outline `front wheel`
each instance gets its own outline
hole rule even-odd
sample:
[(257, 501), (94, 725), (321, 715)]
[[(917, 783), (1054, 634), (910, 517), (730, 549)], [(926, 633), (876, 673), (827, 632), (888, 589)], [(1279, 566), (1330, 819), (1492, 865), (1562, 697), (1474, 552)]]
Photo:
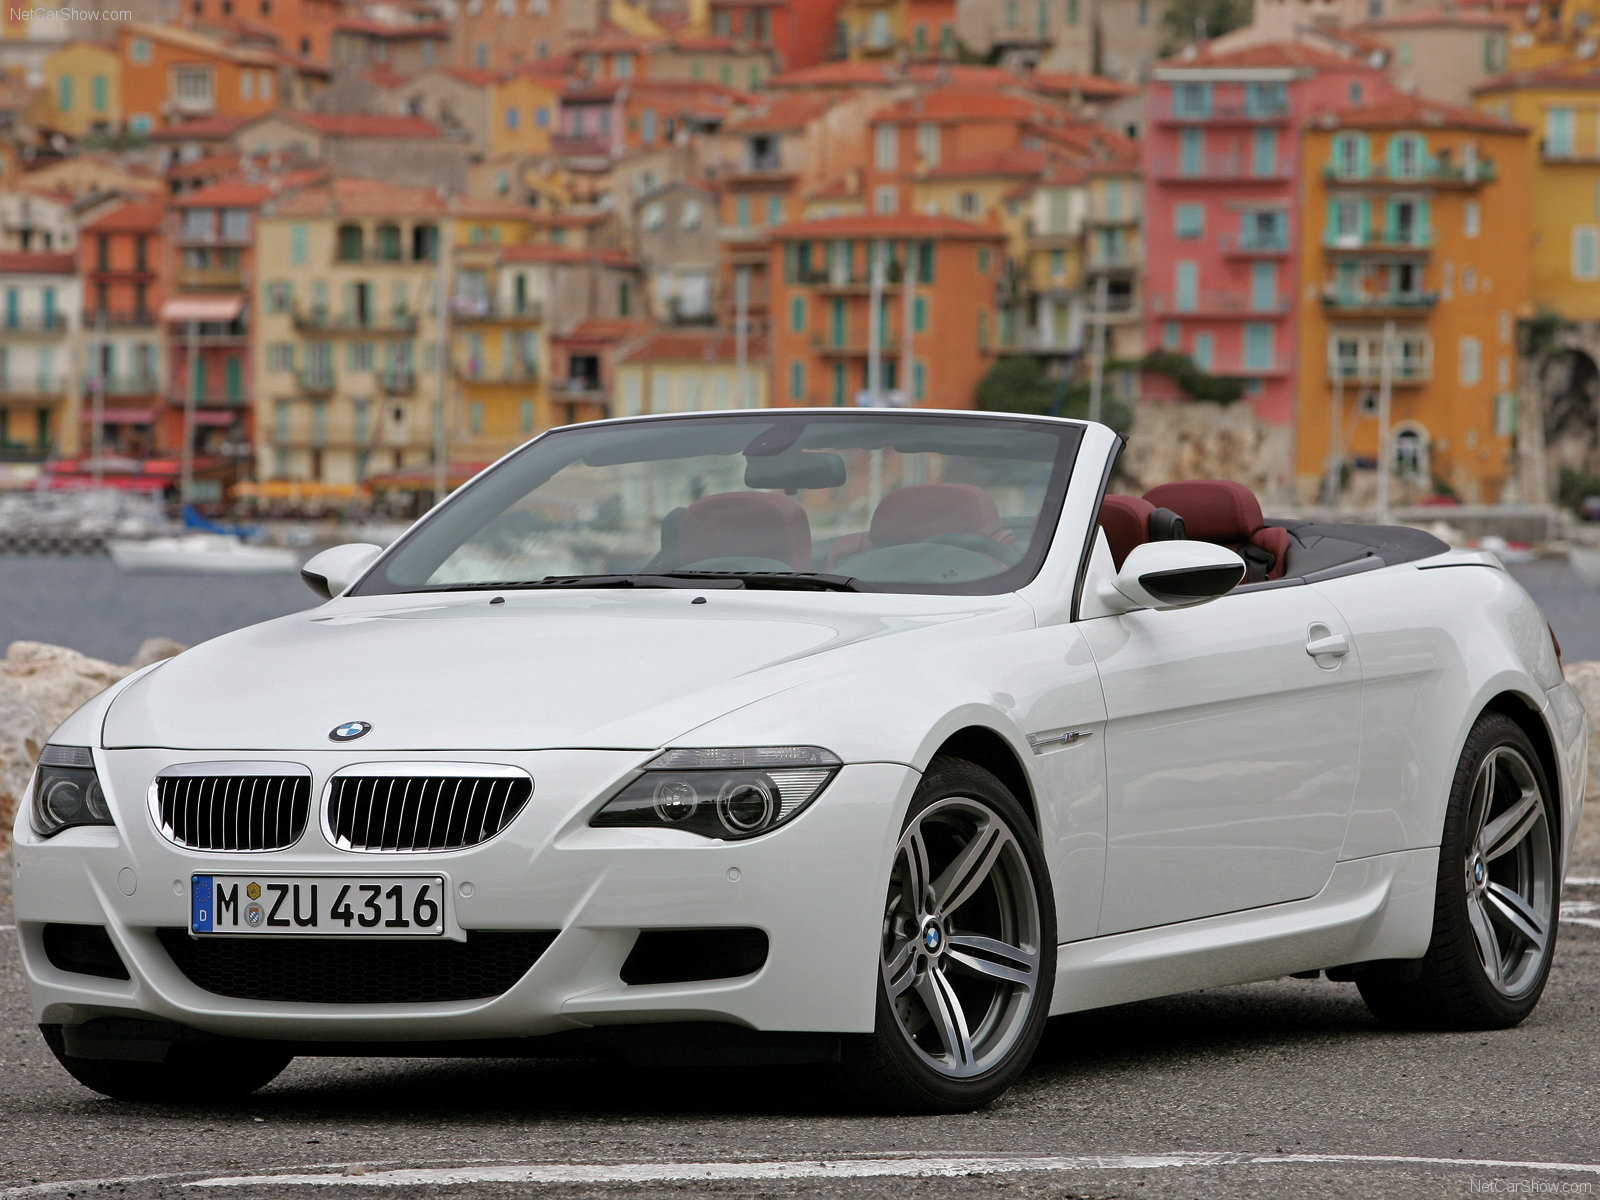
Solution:
[(1056, 962), (1054, 899), (1037, 831), (1017, 800), (992, 774), (964, 761), (940, 759), (931, 764), (914, 797), (898, 844), (887, 889), (881, 939), (875, 1032), (851, 1045), (844, 1067), (852, 1083), (876, 1106), (903, 1112), (960, 1112), (977, 1108), (1001, 1096), (1025, 1067), (1039, 1042), (1048, 1013)]
[(1415, 982), (1378, 978), (1358, 981), (1363, 999), (1380, 1021), (1402, 1028), (1488, 1029), (1513, 1027), (1534, 1010), (1548, 978), (1557, 931), (1558, 858), (1553, 794), (1528, 735), (1503, 714), (1487, 713), (1478, 720), (1468, 737), (1457, 770), (1442, 835), (1432, 939)]

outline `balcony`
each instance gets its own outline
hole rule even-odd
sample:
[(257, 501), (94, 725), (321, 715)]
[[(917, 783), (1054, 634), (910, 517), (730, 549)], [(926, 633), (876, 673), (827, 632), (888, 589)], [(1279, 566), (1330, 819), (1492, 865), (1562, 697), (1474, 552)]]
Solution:
[(1570, 145), (1551, 146), (1549, 139), (1541, 138), (1539, 145), (1539, 155), (1541, 162), (1554, 165), (1593, 165), (1600, 164), (1600, 148), (1589, 152), (1580, 151)]
[[(1364, 355), (1357, 360), (1337, 360), (1329, 364), (1329, 380), (1342, 383), (1381, 386), (1383, 373), (1380, 354)], [(1432, 364), (1430, 359), (1396, 361), (1393, 365), (1390, 381), (1392, 387), (1416, 387), (1425, 385), (1432, 380)]]
[(1292, 117), (1287, 97), (1277, 100), (1245, 100), (1211, 104), (1203, 111), (1180, 111), (1169, 96), (1168, 102), (1158, 108), (1153, 119), (1160, 125), (1280, 124), (1286, 122)]
[(221, 231), (214, 229), (206, 231), (193, 230), (185, 232), (181, 228), (173, 237), (173, 245), (180, 247), (196, 247), (244, 248), (253, 244), (253, 231), (249, 229)]
[(611, 141), (609, 136), (583, 136), (557, 135), (551, 139), (551, 153), (557, 156), (579, 158), (609, 158), (611, 151)]
[(85, 329), (90, 330), (103, 326), (109, 329), (129, 329), (156, 328), (160, 323), (159, 315), (153, 311), (122, 312), (106, 310), (95, 311), (86, 308), (83, 313), (82, 322)]
[(609, 391), (600, 380), (585, 376), (578, 376), (552, 382), (551, 398), (555, 401), (569, 403), (582, 402), (609, 403)]
[(251, 402), (249, 395), (238, 392), (206, 392), (191, 398), (184, 390), (175, 388), (170, 390), (167, 395), (167, 402), (174, 407), (184, 407), (191, 403), (197, 408), (225, 408), (242, 409), (250, 406)]
[(1152, 172), (1159, 181), (1171, 183), (1255, 185), (1276, 185), (1285, 183), (1292, 177), (1288, 160), (1275, 161), (1266, 171), (1251, 169), (1254, 165), (1249, 157), (1231, 154), (1193, 156), (1155, 159)]
[(1214, 358), (1206, 369), (1209, 375), (1248, 379), (1266, 379), (1287, 377), (1290, 372), (1289, 364), (1285, 362), (1252, 362), (1242, 358)]
[(1104, 248), (1091, 246), (1088, 256), (1087, 265), (1089, 270), (1094, 272), (1111, 273), (1133, 272), (1139, 270), (1143, 263), (1142, 253), (1127, 247), (1108, 250)]
[[(821, 357), (866, 357), (870, 355), (870, 342), (867, 337), (839, 339), (814, 335), (812, 339), (813, 350)], [(885, 358), (898, 356), (901, 347), (897, 339), (885, 335), (880, 340), (879, 351)]]
[(333, 314), (326, 310), (314, 307), (303, 309), (297, 307), (293, 313), (293, 324), (297, 332), (346, 335), (363, 334), (397, 336), (414, 334), (419, 326), (417, 314), (397, 308), (386, 314), (369, 312)]
[(1115, 214), (1099, 212), (1091, 212), (1085, 218), (1085, 224), (1092, 227), (1116, 228), (1121, 227), (1137, 227), (1141, 222), (1141, 214), (1136, 211), (1128, 211)]
[(59, 313), (43, 314), (24, 314), (7, 315), (0, 322), (0, 334), (11, 337), (55, 337), (67, 332), (67, 320), (64, 314)]
[(1066, 356), (1081, 353), (1084, 347), (1081, 336), (1076, 342), (1061, 334), (1056, 334), (1035, 329), (1026, 329), (1009, 340), (1000, 342), (995, 348), (997, 354), (1006, 355)]
[(1325, 288), (1322, 295), (1323, 306), (1331, 315), (1392, 318), (1418, 318), (1426, 316), (1438, 303), (1438, 294), (1434, 292), (1390, 293), (1377, 292), (1367, 293), (1352, 293), (1333, 288)]
[(23, 402), (33, 403), (63, 399), (68, 391), (68, 380), (65, 375), (0, 378), (0, 401)]
[(1256, 233), (1223, 234), (1220, 247), (1226, 257), (1282, 257), (1291, 253), (1287, 234), (1267, 235)]
[(174, 273), (175, 290), (241, 290), (247, 286), (247, 276), (242, 264), (196, 267), (181, 265), (177, 266)]
[(160, 380), (154, 375), (135, 375), (110, 376), (97, 380), (91, 377), (84, 384), (86, 396), (92, 396), (97, 386), (105, 397), (154, 396), (162, 391)]
[(1384, 254), (1411, 257), (1424, 257), (1430, 254), (1433, 246), (1433, 236), (1431, 230), (1402, 229), (1391, 231), (1372, 231), (1365, 234), (1341, 234), (1324, 236), (1324, 249), (1327, 254)]
[[(1467, 163), (1437, 162), (1422, 164), (1401, 173), (1394, 173), (1386, 163), (1369, 164), (1365, 170), (1350, 170), (1333, 163), (1323, 166), (1323, 179), (1330, 184), (1345, 186), (1380, 186), (1413, 187), (1420, 185), (1470, 188), (1496, 181), (1497, 169), (1494, 161), (1485, 159)], [(1589, 157), (1590, 162), (1600, 162), (1600, 155)]]
[(515, 362), (492, 369), (481, 363), (470, 363), (460, 366), (456, 371), (457, 378), (463, 382), (488, 384), (501, 383), (536, 383), (540, 377), (539, 364), (532, 362)]
[(451, 311), (453, 320), (459, 324), (491, 322), (523, 322), (531, 324), (542, 324), (544, 319), (542, 303), (535, 301), (525, 301), (520, 305), (495, 298), (464, 295), (458, 295), (451, 299)]
[(319, 370), (313, 371), (304, 370), (297, 373), (298, 387), (303, 394), (315, 396), (324, 396), (332, 393), (336, 387), (336, 378), (332, 372)]
[(1216, 318), (1239, 319), (1273, 319), (1286, 315), (1289, 310), (1289, 298), (1279, 296), (1264, 304), (1258, 303), (1246, 292), (1219, 291), (1202, 293), (1191, 297), (1151, 296), (1150, 304), (1151, 311), (1162, 317), (1182, 319), (1203, 319)]

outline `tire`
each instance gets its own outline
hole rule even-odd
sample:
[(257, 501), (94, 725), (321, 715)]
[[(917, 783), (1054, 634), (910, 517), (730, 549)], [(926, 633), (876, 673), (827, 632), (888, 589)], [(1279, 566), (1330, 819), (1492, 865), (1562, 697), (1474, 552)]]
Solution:
[(41, 1032), (58, 1062), (77, 1081), (95, 1092), (118, 1100), (154, 1102), (205, 1102), (243, 1098), (269, 1083), (286, 1068), (294, 1055), (269, 1043), (229, 1039), (192, 1046), (181, 1043), (174, 1046), (165, 1061), (159, 1063), (77, 1057), (66, 1054), (60, 1025), (41, 1025)]
[(905, 1113), (968, 1112), (993, 1101), (1008, 1089), (1032, 1058), (1048, 1016), (1056, 964), (1056, 929), (1053, 893), (1037, 830), (1015, 797), (989, 772), (959, 759), (934, 759), (910, 803), (887, 888), (879, 966), (874, 1033), (847, 1039), (842, 1067), (847, 1080), (873, 1108)]
[(1389, 1026), (1414, 1029), (1487, 1030), (1513, 1027), (1531, 1014), (1544, 989), (1555, 950), (1559, 886), (1555, 799), (1535, 749), (1525, 732), (1505, 715), (1490, 712), (1481, 716), (1468, 735), (1453, 783), (1442, 833), (1432, 939), (1412, 982), (1397, 977), (1357, 979), (1361, 995), (1375, 1017)]

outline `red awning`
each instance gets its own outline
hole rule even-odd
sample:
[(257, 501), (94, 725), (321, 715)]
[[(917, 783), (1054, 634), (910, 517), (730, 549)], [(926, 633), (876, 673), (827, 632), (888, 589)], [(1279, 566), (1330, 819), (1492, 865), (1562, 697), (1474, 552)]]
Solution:
[(237, 319), (243, 311), (245, 301), (243, 295), (225, 295), (221, 296), (179, 296), (166, 301), (161, 307), (161, 318), (163, 322), (184, 322), (229, 323)]
[[(159, 409), (116, 408), (105, 408), (100, 415), (102, 423), (110, 425), (144, 425), (153, 424), (159, 417)], [(85, 423), (93, 423), (95, 413), (91, 409), (84, 412), (82, 418)]]
[(195, 411), (194, 416), (194, 422), (196, 426), (225, 428), (230, 427), (243, 418), (242, 414), (229, 411)]

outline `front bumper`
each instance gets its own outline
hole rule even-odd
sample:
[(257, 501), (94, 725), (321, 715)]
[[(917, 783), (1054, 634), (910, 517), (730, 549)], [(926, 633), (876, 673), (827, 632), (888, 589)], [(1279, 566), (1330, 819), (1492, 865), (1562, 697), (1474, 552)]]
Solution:
[[(771, 1031), (852, 1033), (872, 1030), (882, 907), (899, 825), (917, 781), (916, 771), (897, 764), (846, 765), (806, 812), (773, 833), (744, 842), (717, 842), (673, 830), (593, 829), (587, 823), (600, 804), (650, 754), (606, 751), (404, 755), (404, 763), (472, 760), (523, 767), (535, 780), (534, 796), (509, 828), (483, 845), (446, 853), (341, 852), (322, 836), (316, 799), (306, 833), (292, 849), (267, 853), (213, 853), (178, 848), (159, 835), (146, 808), (145, 794), (157, 771), (175, 763), (236, 757), (300, 763), (312, 771), (312, 796), (340, 766), (400, 757), (327, 752), (237, 756), (156, 750), (94, 752), (118, 827), (72, 829), (42, 841), (20, 815), (14, 849), (16, 919), (35, 1018), (42, 1023), (76, 1025), (103, 1017), (150, 1017), (221, 1035), (312, 1042), (432, 1042), (526, 1037), (594, 1026), (711, 1020)], [(157, 930), (188, 927), (190, 875), (253, 872), (265, 874), (440, 874), (451, 896), (449, 928), (459, 931), (553, 930), (555, 939), (518, 983), (491, 999), (420, 1004), (322, 1004), (234, 999), (203, 990), (186, 976), (159, 942)], [(764, 967), (744, 977), (687, 983), (628, 985), (619, 973), (641, 930), (758, 927), (769, 937)], [(114, 980), (59, 969), (44, 952), (43, 929), (48, 922), (104, 926), (132, 979)]]

